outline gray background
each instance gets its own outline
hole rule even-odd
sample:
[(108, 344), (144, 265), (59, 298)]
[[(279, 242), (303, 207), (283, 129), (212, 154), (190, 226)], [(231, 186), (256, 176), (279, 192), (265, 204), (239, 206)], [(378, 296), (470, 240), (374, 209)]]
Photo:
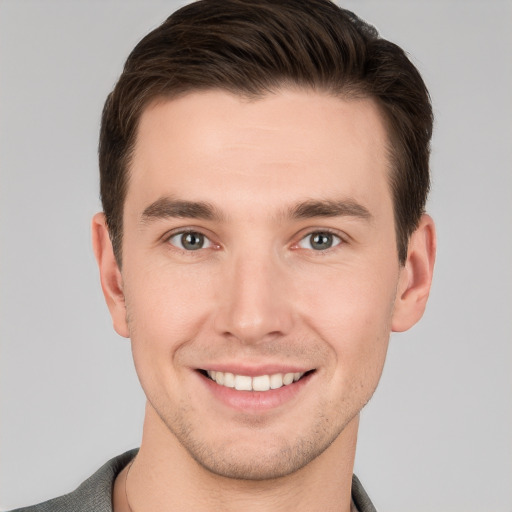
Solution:
[[(1, 236), (0, 313), (1, 356), (0, 509), (44, 500), (72, 489), (108, 458), (139, 444), (144, 402), (132, 365), (128, 342), (114, 334), (101, 293), (89, 238), (89, 218), (99, 209), (96, 152), (99, 119), (102, 105), (129, 51), (146, 32), (161, 22), (179, 3), (168, 1), (54, 1), (0, 0), (0, 100)], [(512, 511), (512, 165), (512, 1), (354, 1), (344, 3), (373, 24), (387, 37), (408, 50), (427, 81), (435, 104), (436, 124), (432, 162), (434, 188), (428, 209), (438, 222), (439, 249), (431, 300), (423, 321), (408, 333), (394, 336), (380, 388), (363, 414), (355, 469), (380, 511)]]

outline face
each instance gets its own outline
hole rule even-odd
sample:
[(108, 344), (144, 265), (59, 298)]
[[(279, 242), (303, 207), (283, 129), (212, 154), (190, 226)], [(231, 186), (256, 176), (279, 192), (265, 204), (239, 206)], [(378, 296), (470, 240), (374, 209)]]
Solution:
[(151, 421), (162, 424), (169, 443), (177, 443), (204, 468), (223, 476), (253, 479), (271, 478), (296, 472), (327, 450), (333, 450), (376, 388), (383, 366), (395, 312), (395, 301), (406, 285), (397, 255), (384, 123), (372, 100), (345, 100), (313, 92), (285, 90), (252, 102), (221, 91), (199, 92), (149, 106), (141, 117), (124, 211), (123, 265), (118, 282), (122, 300), (110, 307), (118, 333), (131, 337), (136, 370), (148, 399)]

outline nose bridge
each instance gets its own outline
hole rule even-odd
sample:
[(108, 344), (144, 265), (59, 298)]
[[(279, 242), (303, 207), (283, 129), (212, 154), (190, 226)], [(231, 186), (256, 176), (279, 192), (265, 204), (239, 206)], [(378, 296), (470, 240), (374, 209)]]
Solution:
[(286, 269), (279, 257), (268, 247), (247, 247), (233, 254), (226, 263), (228, 267), (223, 275), (227, 276), (223, 286), (219, 304), (217, 327), (225, 335), (230, 335), (245, 343), (253, 343), (265, 340), (273, 336), (285, 335), (289, 330), (291, 322), (291, 312), (286, 297)]

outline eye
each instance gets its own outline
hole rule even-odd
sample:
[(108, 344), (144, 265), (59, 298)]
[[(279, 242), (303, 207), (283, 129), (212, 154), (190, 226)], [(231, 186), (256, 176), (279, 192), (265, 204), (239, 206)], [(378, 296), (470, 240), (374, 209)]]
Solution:
[(299, 241), (298, 246), (305, 249), (311, 249), (317, 251), (323, 251), (329, 249), (338, 245), (342, 242), (341, 238), (329, 232), (320, 231), (319, 231), (308, 234), (308, 235)]
[(180, 249), (187, 251), (196, 251), (200, 249), (208, 248), (212, 246), (212, 242), (204, 235), (201, 233), (193, 231), (188, 231), (175, 234), (168, 239), (168, 242), (173, 245)]

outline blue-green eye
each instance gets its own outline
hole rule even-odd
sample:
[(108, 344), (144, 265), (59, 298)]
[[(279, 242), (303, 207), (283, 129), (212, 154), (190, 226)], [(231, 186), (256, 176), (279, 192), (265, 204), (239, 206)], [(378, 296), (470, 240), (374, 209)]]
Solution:
[(170, 243), (180, 249), (188, 251), (195, 251), (197, 250), (211, 247), (212, 245), (211, 241), (205, 236), (201, 233), (192, 231), (188, 231), (175, 234), (168, 239), (169, 243)]
[(305, 237), (299, 242), (298, 246), (305, 249), (309, 249), (317, 251), (323, 251), (339, 245), (342, 241), (339, 237), (329, 232), (318, 231), (309, 234)]

